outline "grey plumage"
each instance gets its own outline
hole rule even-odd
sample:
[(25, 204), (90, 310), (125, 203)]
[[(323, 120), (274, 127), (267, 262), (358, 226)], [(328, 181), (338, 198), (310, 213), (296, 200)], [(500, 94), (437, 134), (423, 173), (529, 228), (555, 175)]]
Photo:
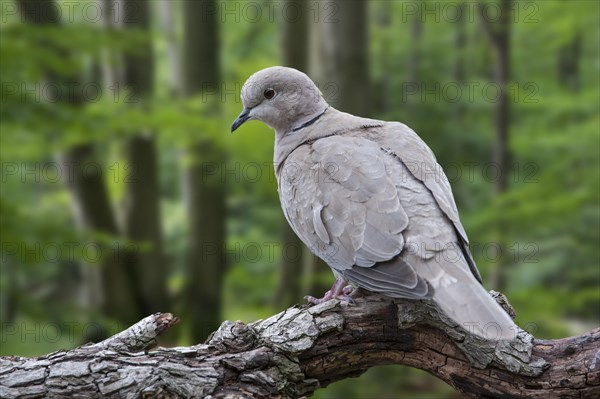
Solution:
[[(482, 336), (505, 339), (513, 338), (517, 328), (508, 316), (482, 287), (480, 276), (468, 248), (468, 238), (460, 220), (448, 180), (427, 145), (406, 125), (363, 118), (341, 112), (329, 106), (311, 80), (305, 74), (289, 68), (273, 67), (258, 72), (248, 79), (242, 92), (244, 106), (243, 121), (234, 123), (233, 130), (247, 119), (259, 119), (276, 130), (274, 159), (282, 209), (292, 229), (311, 250), (331, 267), (336, 277), (368, 290), (394, 298), (422, 299), (431, 297), (445, 313), (458, 323)], [(276, 93), (273, 98), (266, 98), (268, 88)]]

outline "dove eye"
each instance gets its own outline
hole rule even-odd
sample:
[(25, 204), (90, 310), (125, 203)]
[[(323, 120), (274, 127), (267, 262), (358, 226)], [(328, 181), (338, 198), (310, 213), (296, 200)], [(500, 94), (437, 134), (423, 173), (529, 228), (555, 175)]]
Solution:
[(276, 94), (274, 90), (270, 88), (269, 88), (265, 90), (263, 94), (266, 99), (272, 99), (275, 95)]

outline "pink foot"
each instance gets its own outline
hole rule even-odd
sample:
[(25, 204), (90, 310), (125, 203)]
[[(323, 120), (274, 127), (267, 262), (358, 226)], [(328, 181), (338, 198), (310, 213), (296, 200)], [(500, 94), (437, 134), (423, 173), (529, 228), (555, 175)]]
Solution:
[(336, 280), (330, 290), (328, 290), (322, 298), (316, 298), (312, 296), (306, 296), (304, 297), (309, 303), (316, 304), (314, 305), (323, 303), (332, 299), (338, 299), (345, 302), (354, 303), (351, 295), (354, 291), (354, 287), (347, 285), (347, 281), (343, 280), (336, 279)]

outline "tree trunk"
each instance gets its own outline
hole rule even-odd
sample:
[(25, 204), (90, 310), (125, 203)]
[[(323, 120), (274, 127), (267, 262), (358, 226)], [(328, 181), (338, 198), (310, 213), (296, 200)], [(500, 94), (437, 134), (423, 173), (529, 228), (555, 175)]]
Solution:
[[(422, 41), (424, 26), (421, 13), (416, 13), (410, 22), (410, 50), (407, 62), (407, 76), (404, 90), (406, 90), (408, 100), (404, 107), (405, 109), (404, 117), (409, 121), (418, 119), (414, 116), (421, 112), (423, 98), (422, 91), (424, 83), (421, 75)], [(408, 93), (413, 94), (408, 98)]]
[[(74, 218), (80, 230), (112, 237), (118, 236), (118, 229), (111, 206), (102, 168), (95, 155), (95, 146), (89, 142), (69, 149), (59, 156), (62, 167), (66, 172), (63, 180), (71, 194)], [(96, 261), (100, 264), (87, 264), (83, 269), (84, 282), (87, 293), (81, 302), (93, 308), (101, 310), (107, 317), (115, 319), (123, 323), (130, 324), (139, 318), (134, 299), (129, 289), (132, 278), (124, 267), (125, 259), (117, 246), (92, 236), (91, 241), (77, 243), (82, 247), (89, 249), (93, 248), (101, 254)], [(60, 9), (54, 1), (34, 0), (18, 0), (18, 5), (25, 22), (37, 25), (58, 25)], [(61, 76), (47, 70), (44, 78), (62, 88), (61, 82), (77, 82), (81, 79), (77, 76)], [(75, 90), (71, 95), (61, 95), (71, 106), (83, 106), (85, 99)]]
[(557, 74), (559, 83), (564, 87), (575, 92), (579, 90), (581, 86), (580, 80), (579, 65), (581, 54), (581, 49), (582, 35), (578, 31), (574, 36), (573, 39), (559, 48), (557, 60)]
[[(495, 193), (499, 196), (507, 190), (510, 157), (509, 146), (510, 106), (509, 102), (510, 62), (510, 41), (512, 10), (512, 0), (500, 0), (500, 15), (498, 23), (492, 23), (485, 14), (484, 7), (479, 4), (479, 20), (492, 50), (495, 60), (495, 64), (493, 72), (493, 78), (500, 90), (499, 97), (495, 103), (494, 117), (495, 137), (493, 149), (492, 162), (498, 174), (494, 184)], [(506, 286), (506, 274), (508, 265), (508, 257), (504, 256), (499, 259), (492, 272), (492, 279), (491, 286), (498, 290), (504, 290)], [(497, 228), (497, 241), (499, 248), (505, 249), (505, 228), (499, 224)], [(498, 209), (498, 214), (502, 214), (504, 210)]]
[[(454, 78), (456, 83), (462, 86), (465, 81), (466, 72), (465, 71), (465, 65), (467, 37), (466, 26), (464, 15), (466, 8), (464, 3), (460, 3), (458, 11), (460, 13), (457, 21), (457, 28), (455, 40), (455, 48), (456, 56)], [(457, 123), (461, 123), (465, 111), (465, 107), (463, 101), (457, 101), (454, 108), (454, 117)], [(452, 143), (456, 142), (453, 139)]]
[(538, 340), (521, 329), (511, 341), (487, 341), (470, 335), (439, 315), (434, 305), (425, 301), (389, 300), (375, 294), (360, 298), (351, 306), (334, 300), (315, 306), (292, 307), (272, 317), (247, 325), (240, 322), (224, 322), (205, 344), (149, 351), (156, 343), (156, 337), (179, 320), (168, 314), (155, 314), (103, 342), (32, 359), (13, 357), (0, 357), (0, 393), (3, 398), (54, 398), (63, 397), (110, 398), (133, 397), (156, 398), (174, 397), (255, 398), (294, 398), (310, 396), (316, 390), (336, 381), (359, 375), (375, 365), (400, 364), (422, 369), (436, 376), (470, 398), (596, 398), (600, 396), (600, 328), (577, 337), (554, 340)]
[[(189, 162), (184, 172), (184, 181), (189, 221), (189, 239), (186, 266), (186, 285), (184, 289), (184, 303), (187, 308), (186, 315), (190, 318), (191, 338), (195, 341), (202, 341), (221, 322), (222, 289), (225, 260), (225, 228), (226, 210), (225, 183), (221, 178), (221, 171), (226, 158), (224, 152), (206, 132), (197, 132), (199, 137), (205, 136), (189, 148)], [(214, 1), (188, 1), (184, 1), (184, 34), (183, 93), (186, 97), (204, 94), (203, 102), (213, 106), (216, 112), (220, 111), (219, 87), (221, 83), (219, 65), (218, 4)]]
[(507, 176), (509, 159), (510, 154), (508, 149), (510, 116), (508, 89), (510, 78), (510, 41), (512, 6), (512, 0), (500, 0), (500, 17), (497, 23), (491, 23), (482, 6), (479, 6), (480, 13), (479, 17), (482, 29), (487, 37), (495, 59), (495, 64), (493, 72), (493, 79), (499, 86), (500, 90), (499, 97), (495, 103), (494, 119), (495, 133), (495, 140), (492, 160), (499, 171), (499, 178), (495, 180), (495, 191), (499, 194), (506, 190), (508, 180)]
[(392, 20), (394, 15), (393, 10), (393, 2), (385, 1), (383, 2), (378, 2), (375, 14), (376, 25), (382, 34), (379, 40), (380, 44), (380, 50), (378, 56), (379, 60), (378, 63), (380, 67), (380, 75), (376, 81), (372, 81), (372, 88), (373, 92), (378, 94), (371, 97), (371, 114), (382, 117), (382, 119), (386, 119), (386, 115), (391, 109), (392, 77), (395, 72), (391, 57), (388, 51), (392, 46), (392, 41), (397, 39), (391, 35), (393, 27)]
[[(71, 194), (75, 219), (80, 230), (113, 237), (118, 237), (118, 229), (111, 206), (107, 188), (103, 177), (101, 168), (95, 157), (95, 147), (91, 144), (84, 144), (70, 149), (60, 156), (60, 160), (64, 170), (69, 171), (65, 176), (65, 182)], [(127, 265), (125, 253), (116, 242), (110, 243), (98, 241), (94, 238), (94, 245), (101, 251), (102, 255), (99, 259), (100, 265), (88, 264), (83, 271), (89, 293), (89, 304), (95, 308), (100, 308), (103, 314), (124, 323), (130, 323), (139, 317), (139, 309), (132, 293), (131, 288), (134, 277)]]
[(305, 254), (304, 245), (291, 228), (286, 220), (282, 216), (281, 229), (282, 257), (282, 262), (280, 266), (278, 286), (274, 298), (274, 306), (277, 308), (283, 308), (291, 306), (302, 301), (302, 288), (304, 256)]
[(412, 84), (420, 85), (421, 81), (420, 77), (421, 55), (421, 40), (423, 32), (423, 22), (422, 20), (423, 16), (418, 12), (412, 19), (410, 27), (410, 43), (411, 49), (407, 67), (407, 81)]
[[(134, 284), (136, 295), (139, 299), (140, 310), (145, 314), (161, 311), (169, 308), (167, 289), (167, 270), (164, 257), (160, 221), (160, 196), (158, 158), (153, 132), (139, 132), (127, 140), (126, 149), (128, 163), (126, 168), (132, 172), (126, 182), (126, 194), (124, 231), (127, 238), (134, 244), (134, 248), (127, 252), (128, 264), (135, 276)], [(150, 100), (154, 89), (154, 57), (151, 43), (149, 37), (142, 47), (137, 49), (136, 53), (125, 53), (124, 58), (124, 79), (123, 86), (130, 90), (132, 98), (136, 99), (141, 105)], [(124, 0), (122, 14), (125, 29), (139, 29), (149, 34), (151, 29), (150, 12), (150, 3), (144, 0)]]
[(310, 13), (307, 0), (285, 0), (281, 3), (280, 16), (280, 29), (281, 33), (280, 40), (280, 46), (283, 65), (297, 69), (306, 73), (308, 66), (308, 32)]
[(329, 21), (325, 17), (321, 22), (325, 34), (322, 38), (324, 47), (324, 77), (327, 84), (333, 84), (334, 90), (329, 100), (332, 105), (342, 111), (361, 116), (367, 116), (371, 113), (370, 105), (370, 84), (369, 69), (367, 1), (363, 0), (347, 1), (338, 0), (327, 3), (334, 6), (332, 16), (334, 20)]
[[(302, 0), (285, 0), (280, 9), (281, 52), (283, 65), (307, 72), (308, 64), (308, 20), (310, 16), (307, 2)], [(274, 299), (274, 305), (279, 308), (288, 307), (302, 300), (302, 278), (304, 245), (281, 214), (281, 240), (283, 251), (278, 284)]]
[(167, 281), (168, 275), (163, 251), (160, 218), (160, 191), (158, 177), (158, 159), (154, 138), (140, 135), (130, 138), (127, 142), (128, 168), (133, 168), (133, 175), (127, 185), (127, 192), (125, 216), (125, 233), (127, 238), (134, 243), (134, 248), (128, 252), (129, 267), (133, 268), (135, 272), (135, 288), (140, 299), (141, 309), (145, 310), (146, 314), (170, 308), (167, 291)]
[(221, 179), (220, 172), (214, 173), (213, 167), (222, 163), (222, 159), (218, 161), (211, 156), (223, 153), (215, 144), (208, 141), (191, 146), (190, 152), (196, 156), (184, 170), (185, 190), (185, 201), (190, 230), (186, 262), (186, 279), (183, 298), (186, 314), (189, 319), (190, 335), (194, 342), (203, 341), (213, 329), (221, 323), (222, 299), (222, 290), (225, 262), (224, 248), (225, 242), (225, 215), (226, 211), (224, 183)]
[(177, 25), (180, 7), (177, 7), (181, 4), (179, 1), (167, 0), (160, 0), (158, 5), (159, 9), (159, 19), (162, 32), (166, 40), (167, 54), (167, 59), (169, 67), (169, 84), (170, 92), (175, 98), (182, 91), (181, 83), (181, 77), (182, 71), (180, 46), (177, 34)]
[[(119, 67), (122, 62), (122, 54), (109, 47), (103, 50), (101, 54), (101, 63), (100, 67), (102, 76), (100, 80), (102, 81), (105, 90), (109, 92), (117, 89), (116, 83), (123, 81), (122, 72)], [(114, 31), (118, 26), (120, 22), (116, 16), (122, 15), (123, 11), (118, 10), (117, 0), (103, 0), (98, 4), (101, 8), (101, 18), (96, 23), (102, 27), (105, 31)]]

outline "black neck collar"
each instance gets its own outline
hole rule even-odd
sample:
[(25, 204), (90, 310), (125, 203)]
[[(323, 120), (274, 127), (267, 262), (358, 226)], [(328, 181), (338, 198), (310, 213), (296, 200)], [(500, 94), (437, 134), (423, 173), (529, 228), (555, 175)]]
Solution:
[(300, 130), (306, 127), (311, 125), (317, 121), (329, 108), (329, 107), (330, 106), (326, 107), (324, 111), (310, 120), (306, 122), (300, 126), (296, 128), (292, 129), (292, 132), (295, 132)]

